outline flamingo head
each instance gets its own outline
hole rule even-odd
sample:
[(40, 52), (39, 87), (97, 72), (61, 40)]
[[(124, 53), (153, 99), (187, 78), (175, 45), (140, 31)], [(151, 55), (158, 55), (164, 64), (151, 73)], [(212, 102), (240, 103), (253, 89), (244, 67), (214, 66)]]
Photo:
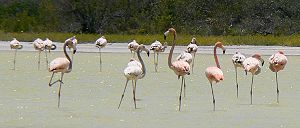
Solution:
[(148, 58), (150, 54), (149, 50), (145, 47), (146, 46), (142, 44), (138, 46), (137, 50), (138, 52), (145, 51), (145, 53), (146, 51)]
[(215, 46), (221, 48), (223, 50), (223, 54), (225, 54), (226, 49), (224, 47), (222, 43), (222, 42), (219, 41), (215, 43)]
[(191, 42), (189, 43), (193, 44), (197, 44), (197, 41), (195, 37), (193, 37)]
[(259, 53), (255, 53), (257, 54), (252, 55), (252, 57), (257, 59), (261, 61), (263, 67), (264, 63), (264, 59), (262, 59), (261, 55)]

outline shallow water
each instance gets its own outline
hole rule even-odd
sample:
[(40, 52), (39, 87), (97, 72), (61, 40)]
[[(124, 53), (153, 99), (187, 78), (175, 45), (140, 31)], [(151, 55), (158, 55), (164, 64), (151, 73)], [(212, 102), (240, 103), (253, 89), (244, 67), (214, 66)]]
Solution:
[[(276, 93), (275, 74), (268, 69), (268, 63), (262, 68), (262, 73), (254, 77), (254, 86), (253, 105), (250, 105), (250, 89), (251, 75), (246, 76), (242, 70), (239, 70), (240, 96), (236, 99), (235, 72), (231, 60), (231, 55), (219, 55), (221, 66), (226, 79), (214, 86), (216, 102), (216, 111), (213, 111), (212, 98), (209, 84), (204, 74), (205, 68), (214, 64), (213, 55), (196, 55), (194, 73), (186, 77), (187, 88), (186, 92), (186, 96), (183, 100), (182, 111), (178, 112), (178, 99), (181, 81), (175, 75), (167, 66), (167, 54), (160, 54), (158, 74), (154, 72), (153, 57), (152, 53), (148, 59), (144, 53), (141, 57), (145, 58), (147, 73), (145, 78), (137, 82), (137, 105), (138, 109), (134, 109), (132, 97), (132, 87), (130, 82), (120, 109), (117, 109), (118, 105), (126, 80), (123, 74), (123, 70), (127, 64), (132, 55), (128, 53), (103, 53), (103, 71), (99, 73), (99, 62), (98, 53), (77, 53), (74, 58), (75, 62), (72, 72), (64, 75), (61, 100), (61, 107), (57, 109), (57, 98), (58, 84), (49, 87), (48, 84), (51, 74), (46, 69), (46, 64), (43, 57), (41, 61), (41, 69), (37, 70), (37, 52), (18, 52), (16, 66), (16, 70), (10, 70), (13, 66), (12, 60), (13, 56), (13, 51), (0, 51), (0, 71), (1, 88), (0, 93), (0, 127), (7, 127), (97, 127), (147, 127), (151, 128), (156, 127), (178, 127), (182, 128), (189, 127), (260, 127), (264, 128), (269, 127), (299, 127), (300, 102), (296, 100), (300, 97), (300, 88), (297, 86), (300, 60), (300, 56), (288, 56), (289, 61), (284, 71), (279, 72), (280, 103), (276, 105)], [(62, 55), (62, 52), (52, 52), (49, 56), (51, 60)], [(58, 73), (54, 79), (58, 79), (61, 76)], [(262, 57), (267, 60), (268, 56)]]

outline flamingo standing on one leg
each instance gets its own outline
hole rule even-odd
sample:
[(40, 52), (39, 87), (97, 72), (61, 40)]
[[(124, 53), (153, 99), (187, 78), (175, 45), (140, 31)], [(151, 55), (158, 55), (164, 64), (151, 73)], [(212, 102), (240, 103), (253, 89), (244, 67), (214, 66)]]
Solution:
[(51, 50), (54, 50), (58, 47), (54, 44), (53, 43), (50, 39), (47, 38), (44, 40), (45, 50), (46, 62), (48, 66), (48, 62), (47, 51), (48, 50), (49, 54)]
[(253, 87), (253, 79), (254, 75), (258, 75), (261, 71), (260, 62), (263, 67), (264, 61), (263, 59), (262, 59), (260, 54), (257, 53), (253, 55), (252, 56), (245, 59), (243, 63), (243, 67), (246, 73), (247, 76), (247, 72), (251, 72), (252, 74), (251, 91), (250, 89), (251, 101), (251, 105), (252, 103)]
[(136, 41), (136, 40), (131, 41), (133, 42), (128, 43), (128, 49), (129, 49), (132, 54), (133, 52), (133, 57), (135, 57), (135, 53), (139, 45)]
[[(68, 42), (72, 43), (74, 45), (68, 45), (68, 48), (71, 49), (72, 48), (74, 52), (74, 47), (76, 47), (78, 42), (75, 36), (72, 37), (65, 40), (65, 43)], [(73, 62), (74, 62), (73, 55), (75, 54), (72, 54), (72, 58), (71, 56)]]
[(238, 99), (238, 84), (237, 73), (237, 69), (238, 67), (243, 68), (243, 65), (242, 64), (246, 58), (244, 55), (239, 52), (235, 52), (237, 53), (233, 55), (232, 60), (235, 70), (236, 82), (237, 96)]
[[(63, 57), (57, 58), (50, 62), (48, 71), (53, 73), (52, 74), (51, 78), (49, 82), (49, 86), (51, 86), (56, 83), (59, 82), (60, 82), (58, 94), (58, 107), (60, 106), (60, 102), (61, 84), (64, 82), (62, 81), (64, 73), (68, 73), (72, 71), (72, 61), (69, 56), (66, 50), (67, 45), (68, 46), (73, 48), (73, 54), (75, 54), (77, 49), (75, 43), (68, 41), (70, 42), (65, 42), (63, 46), (63, 50), (65, 55), (65, 57)], [(56, 72), (61, 72), (61, 77), (60, 79), (53, 82), (52, 81), (52, 80), (54, 73), (58, 73)]]
[[(38, 59), (38, 71), (40, 68), (40, 55), (43, 50), (44, 52), (45, 46), (43, 40), (40, 39), (40, 38), (36, 38), (38, 39), (34, 40), (33, 45), (36, 51), (37, 49), (39, 53), (37, 54), (39, 54)], [(48, 66), (48, 63), (47, 64)]]
[(287, 58), (282, 51), (280, 51), (272, 55), (269, 59), (269, 69), (273, 72), (275, 72), (276, 77), (277, 93), (277, 103), (279, 103), (279, 89), (278, 85), (277, 72), (284, 69), (284, 68), (287, 63)]
[(219, 82), (223, 80), (224, 78), (224, 76), (220, 66), (216, 52), (217, 47), (218, 48), (221, 48), (223, 50), (223, 54), (225, 54), (225, 49), (221, 42), (216, 42), (214, 48), (214, 58), (217, 66), (215, 67), (210, 67), (206, 68), (205, 72), (206, 76), (210, 83), (211, 87), (213, 102), (214, 107), (213, 109), (215, 112), (215, 101), (213, 89), (212, 84), (214, 82), (218, 83)]
[(196, 53), (198, 49), (196, 38), (193, 37), (190, 43), (187, 47), (187, 52), (189, 53), (193, 53), (192, 66), (191, 64), (192, 71), (193, 73), (193, 70), (195, 58)]
[(176, 30), (173, 28), (169, 28), (164, 34), (164, 38), (166, 41), (166, 35), (167, 37), (168, 33), (172, 33), (174, 37), (173, 39), (173, 43), (171, 48), (170, 51), (168, 58), (168, 64), (169, 68), (173, 70), (174, 72), (178, 77), (178, 80), (181, 76), (182, 77), (182, 81), (181, 86), (179, 100), (179, 112), (181, 109), (182, 91), (184, 85), (185, 87), (185, 80), (184, 76), (190, 74), (190, 65), (185, 61), (177, 61), (171, 62), (172, 60), (172, 56), (176, 43)]
[(103, 35), (102, 37), (96, 40), (95, 44), (98, 49), (99, 47), (99, 55), (100, 61), (99, 59), (100, 65), (100, 73), (102, 70), (102, 64), (101, 53), (101, 49), (105, 47), (107, 43), (107, 41)]
[(14, 60), (14, 66), (13, 70), (15, 70), (16, 59), (17, 51), (18, 49), (22, 49), (23, 48), (23, 44), (22, 46), (19, 41), (15, 38), (13, 38), (13, 39), (10, 43), (10, 47), (11, 49), (15, 49)]
[(118, 108), (119, 109), (124, 96), (125, 91), (129, 80), (133, 81), (132, 82), (133, 90), (133, 97), (135, 108), (136, 110), (136, 97), (135, 99), (136, 91), (136, 83), (138, 79), (142, 79), (146, 74), (146, 70), (145, 65), (142, 58), (141, 59), (140, 52), (145, 51), (149, 58), (149, 50), (142, 44), (140, 45), (139, 45), (136, 51), (137, 52), (137, 56), (139, 61), (138, 61), (133, 58), (130, 61), (127, 65), (127, 66), (124, 70), (124, 74), (127, 79), (126, 82), (124, 90), (122, 94), (120, 102)]
[(155, 72), (157, 72), (158, 62), (158, 57), (159, 53), (164, 52), (167, 47), (167, 42), (163, 43), (165, 44), (163, 45), (158, 41), (157, 40), (151, 44), (150, 49), (151, 50), (153, 50), (154, 54), (154, 58)]

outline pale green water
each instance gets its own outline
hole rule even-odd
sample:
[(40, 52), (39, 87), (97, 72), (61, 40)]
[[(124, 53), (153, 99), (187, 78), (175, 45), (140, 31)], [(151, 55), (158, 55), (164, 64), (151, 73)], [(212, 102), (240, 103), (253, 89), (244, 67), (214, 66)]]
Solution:
[[(145, 78), (137, 82), (137, 98), (140, 99), (137, 103), (138, 109), (135, 110), (132, 98), (132, 85), (128, 86), (123, 102), (119, 111), (117, 108), (125, 82), (123, 71), (129, 59), (133, 55), (121, 53), (103, 53), (103, 72), (99, 72), (99, 62), (97, 53), (76, 53), (74, 67), (72, 72), (64, 75), (64, 84), (62, 88), (61, 108), (57, 109), (57, 95), (58, 85), (51, 87), (47, 86), (51, 73), (47, 72), (44, 58), (41, 62), (41, 70), (37, 71), (37, 52), (19, 52), (17, 57), (16, 70), (10, 70), (13, 65), (12, 63), (13, 51), (1, 51), (0, 56), (1, 60), (0, 73), (1, 86), (0, 95), (0, 127), (77, 127), (84, 128), (97, 127), (137, 127), (152, 128), (157, 127), (172, 128), (201, 127), (205, 128), (210, 127), (259, 127), (263, 128), (296, 127), (300, 126), (299, 118), (300, 116), (300, 102), (297, 100), (300, 96), (300, 88), (297, 83), (299, 78), (300, 66), (300, 56), (288, 56), (289, 61), (285, 70), (279, 73), (280, 99), (280, 104), (276, 104), (276, 95), (275, 74), (268, 69), (268, 62), (263, 68), (262, 73), (254, 78), (254, 90), (253, 105), (250, 105), (250, 89), (251, 75), (246, 76), (242, 70), (239, 70), (240, 92), (240, 96), (238, 100), (236, 97), (235, 78), (234, 69), (230, 59), (232, 55), (220, 55), (219, 57), (222, 69), (226, 79), (214, 87), (216, 102), (216, 111), (212, 111), (213, 107), (210, 86), (203, 72), (207, 66), (214, 65), (213, 55), (198, 55), (196, 59), (194, 73), (187, 77), (187, 97), (183, 99), (182, 111), (178, 112), (178, 99), (180, 86), (180, 82), (172, 71), (167, 67), (167, 54), (160, 55), (158, 73), (154, 73), (153, 57), (152, 53), (145, 61), (147, 69), (147, 74)], [(56, 57), (61, 56), (63, 52), (55, 52), (50, 55), (51, 60)], [(268, 56), (263, 56), (266, 61)], [(146, 58), (145, 53), (142, 58)], [(57, 75), (57, 79), (61, 75)]]

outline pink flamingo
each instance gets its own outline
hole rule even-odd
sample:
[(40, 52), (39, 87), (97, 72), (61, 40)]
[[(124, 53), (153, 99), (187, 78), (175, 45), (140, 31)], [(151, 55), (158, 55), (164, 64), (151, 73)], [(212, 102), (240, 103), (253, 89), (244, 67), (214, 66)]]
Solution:
[(210, 83), (211, 87), (212, 94), (213, 100), (214, 109), (213, 109), (215, 112), (215, 101), (213, 89), (212, 84), (212, 82), (216, 82), (217, 83), (223, 80), (224, 78), (224, 77), (223, 73), (219, 64), (218, 58), (216, 53), (216, 49), (219, 48), (221, 48), (223, 50), (223, 54), (225, 54), (225, 49), (221, 42), (216, 42), (214, 48), (214, 58), (217, 66), (215, 67), (210, 67), (206, 68), (205, 72), (206, 76)]
[(253, 79), (254, 75), (258, 75), (261, 71), (260, 62), (263, 67), (264, 61), (263, 59), (262, 59), (260, 54), (257, 53), (253, 55), (252, 56), (245, 59), (243, 63), (243, 67), (246, 73), (247, 76), (247, 72), (251, 72), (252, 74), (251, 91), (250, 89), (251, 101), (251, 105), (252, 103), (253, 87)]
[(173, 70), (178, 77), (178, 80), (181, 76), (182, 77), (182, 81), (181, 86), (179, 100), (179, 112), (181, 108), (182, 90), (183, 84), (185, 88), (185, 80), (184, 76), (190, 74), (190, 65), (185, 61), (177, 61), (171, 62), (172, 58), (172, 56), (176, 43), (176, 30), (173, 28), (169, 28), (164, 34), (164, 38), (166, 41), (166, 37), (168, 33), (172, 33), (174, 36), (173, 40), (173, 44), (170, 50), (170, 52), (168, 58), (168, 64), (169, 68)]
[(272, 55), (269, 59), (269, 69), (273, 72), (275, 72), (276, 77), (277, 93), (277, 103), (279, 103), (279, 89), (278, 85), (277, 72), (284, 69), (284, 68), (287, 63), (287, 58), (282, 51), (280, 51)]
[[(73, 48), (73, 54), (75, 54), (76, 50), (77, 50), (76, 45), (74, 42), (68, 41), (69, 42), (65, 42), (63, 46), (63, 50), (65, 55), (65, 58), (59, 57), (61, 58), (57, 58), (50, 62), (48, 71), (53, 73), (52, 74), (51, 78), (49, 82), (49, 86), (51, 86), (56, 83), (59, 82), (60, 82), (58, 96), (58, 108), (60, 105), (60, 100), (61, 84), (64, 82), (62, 81), (64, 73), (68, 73), (72, 71), (72, 61), (67, 53), (66, 48), (68, 46)], [(53, 82), (52, 81), (52, 80), (54, 73), (58, 73), (56, 72), (61, 72), (61, 77), (60, 79)]]
[(232, 61), (235, 68), (235, 72), (236, 82), (237, 96), (238, 99), (238, 81), (237, 74), (238, 76), (237, 72), (237, 68), (239, 67), (241, 68), (244, 66), (242, 64), (246, 58), (242, 53), (238, 52), (236, 52), (232, 57)]
[(13, 70), (15, 70), (16, 59), (17, 51), (18, 49), (22, 49), (23, 48), (23, 44), (22, 46), (21, 43), (15, 38), (14, 37), (12, 41), (10, 41), (10, 47), (11, 49), (15, 49), (14, 59), (13, 63), (14, 61), (14, 66)]

